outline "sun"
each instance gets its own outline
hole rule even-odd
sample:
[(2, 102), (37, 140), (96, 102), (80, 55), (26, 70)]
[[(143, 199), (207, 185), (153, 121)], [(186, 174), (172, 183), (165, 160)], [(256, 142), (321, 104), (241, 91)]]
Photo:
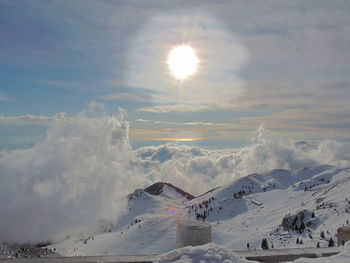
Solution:
[(180, 45), (170, 50), (167, 62), (169, 69), (172, 72), (176, 79), (183, 80), (197, 71), (197, 66), (199, 62), (199, 61), (193, 49), (188, 45)]

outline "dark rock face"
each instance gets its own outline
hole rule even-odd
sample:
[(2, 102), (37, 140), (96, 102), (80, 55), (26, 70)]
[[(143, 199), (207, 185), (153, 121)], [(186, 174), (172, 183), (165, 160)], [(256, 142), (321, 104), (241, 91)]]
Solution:
[(298, 214), (290, 215), (290, 214), (285, 216), (282, 221), (282, 225), (283, 229), (287, 231), (289, 230), (303, 232), (306, 227), (316, 227), (318, 220), (313, 212), (307, 210), (303, 210), (296, 213)]
[[(0, 244), (0, 258), (38, 258), (57, 257), (60, 255), (55, 252), (56, 249), (52, 250), (44, 246), (50, 244), (50, 242), (40, 242), (42, 243), (35, 244), (31, 244), (27, 243), (23, 244), (14, 244), (16, 243), (9, 244), (5, 244), (7, 243)], [(1, 251), (6, 251), (6, 253), (2, 254)], [(28, 262), (25, 260), (23, 260), (23, 262)]]
[(169, 183), (161, 182), (157, 182), (150, 186), (145, 189), (144, 191), (152, 195), (159, 195), (163, 192), (165, 184), (166, 185), (173, 189), (188, 200), (192, 200), (194, 197), (194, 196), (173, 185)]
[(128, 197), (129, 202), (133, 200), (137, 200), (141, 199), (148, 200), (151, 198), (145, 190), (140, 189), (136, 189), (133, 193), (129, 194)]

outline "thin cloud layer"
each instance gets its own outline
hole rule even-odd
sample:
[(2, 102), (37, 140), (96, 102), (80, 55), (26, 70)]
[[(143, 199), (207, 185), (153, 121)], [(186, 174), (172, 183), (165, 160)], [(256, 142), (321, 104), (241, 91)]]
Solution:
[(0, 92), (0, 101), (8, 101), (12, 99), (1, 91)]
[(65, 113), (63, 112), (61, 113), (59, 113), (53, 116), (49, 116), (35, 115), (30, 114), (18, 116), (0, 116), (0, 122), (3, 121), (9, 121), (24, 120), (43, 121), (50, 121), (59, 119), (63, 119), (65, 117)]
[[(153, 115), (163, 115), (160, 119), (172, 118), (173, 114), (193, 114), (185, 121), (190, 122), (196, 119), (206, 122), (216, 122), (206, 113), (210, 111), (226, 117), (220, 122), (231, 123), (232, 119), (227, 113), (232, 112), (234, 116), (242, 117), (241, 128), (253, 128), (245, 126), (248, 122), (256, 126), (263, 120), (267, 126), (282, 129), (299, 126), (299, 135), (313, 128), (315, 133), (320, 131), (316, 127), (333, 128), (346, 134), (350, 122), (349, 93), (350, 29), (349, 2), (341, 0), (279, 1), (201, 1), (170, 1), (152, 0), (147, 3), (140, 0), (120, 2), (110, 1), (74, 1), (62, 0), (43, 4), (39, 1), (12, 2), (4, 3), (0, 12), (4, 22), (0, 28), (2, 37), (0, 53), (5, 72), (0, 95), (0, 101), (9, 100), (0, 105), (0, 109), (7, 114), (26, 114), (32, 112), (45, 116), (48, 106), (50, 112), (66, 111), (71, 114), (81, 109), (83, 103), (92, 99), (103, 99), (111, 108), (118, 104), (128, 108), (132, 120), (140, 118), (158, 118)], [(171, 48), (181, 43), (188, 43), (195, 49), (200, 61), (198, 72), (182, 83), (177, 83), (166, 66), (167, 55)], [(300, 115), (301, 123), (294, 117), (286, 123), (282, 118)], [(36, 90), (40, 96), (28, 96), (28, 90)], [(47, 104), (39, 103), (43, 96)], [(200, 114), (202, 118), (191, 118)]]
[[(164, 113), (174, 111), (199, 111), (214, 107), (225, 108), (229, 102), (227, 99), (238, 95), (242, 89), (242, 82), (238, 74), (248, 58), (248, 51), (239, 41), (237, 37), (228, 32), (222, 24), (212, 16), (206, 13), (170, 12), (152, 17), (135, 38), (130, 41), (128, 70), (126, 77), (127, 86), (148, 89), (160, 95), (153, 103), (157, 105), (143, 107), (139, 111), (158, 113)], [(189, 43), (200, 60), (197, 72), (182, 82), (176, 80), (169, 70), (166, 63), (169, 52), (174, 46)]]
[(127, 101), (144, 102), (148, 102), (152, 101), (153, 96), (151, 94), (147, 93), (138, 93), (120, 92), (122, 93), (117, 93), (101, 96), (102, 99), (109, 101)]

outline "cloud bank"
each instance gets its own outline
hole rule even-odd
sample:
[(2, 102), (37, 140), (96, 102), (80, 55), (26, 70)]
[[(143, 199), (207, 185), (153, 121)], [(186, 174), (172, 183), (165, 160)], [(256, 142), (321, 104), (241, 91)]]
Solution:
[(88, 108), (75, 117), (66, 117), (54, 120), (51, 127), (47, 131), (45, 139), (30, 149), (18, 150), (2, 153), (0, 160), (0, 198), (1, 216), (0, 233), (1, 241), (15, 241), (22, 242), (47, 240), (64, 237), (70, 234), (96, 228), (96, 224), (100, 219), (109, 220), (115, 219), (121, 205), (117, 199), (126, 195), (136, 187), (142, 185), (142, 178), (135, 178), (129, 163), (130, 148), (128, 138), (128, 124), (121, 115), (109, 116), (100, 111), (99, 105), (91, 104)]
[(161, 180), (172, 183), (195, 195), (200, 194), (215, 187), (232, 181), (252, 173), (261, 173), (275, 169), (284, 169), (295, 170), (322, 164), (341, 165), (350, 165), (350, 152), (348, 143), (343, 143), (331, 140), (327, 140), (310, 143), (306, 142), (286, 141), (279, 137), (269, 130), (259, 127), (250, 145), (245, 147), (232, 149), (216, 150), (208, 150), (196, 147), (189, 147), (181, 145), (169, 144), (158, 146), (153, 146), (145, 147), (135, 150), (136, 155), (142, 160), (143, 167), (143, 171), (151, 181), (159, 181)]
[(58, 239), (76, 233), (96, 230), (98, 223), (102, 221), (115, 222), (119, 213), (123, 212), (123, 198), (135, 189), (146, 186), (158, 181), (170, 182), (193, 194), (198, 195), (208, 190), (254, 172), (262, 172), (277, 168), (300, 169), (320, 164), (349, 165), (350, 155), (349, 144), (334, 141), (304, 142), (284, 141), (270, 131), (263, 128), (258, 129), (250, 145), (240, 148), (220, 150), (211, 150), (174, 144), (169, 144), (158, 146), (150, 146), (132, 150), (128, 139), (129, 127), (122, 112), (112, 116), (105, 112), (103, 106), (97, 103), (92, 103), (75, 117), (63, 116), (54, 120), (48, 130), (45, 138), (32, 148), (0, 153), (0, 198), (1, 216), (0, 233), (1, 241), (33, 242)]

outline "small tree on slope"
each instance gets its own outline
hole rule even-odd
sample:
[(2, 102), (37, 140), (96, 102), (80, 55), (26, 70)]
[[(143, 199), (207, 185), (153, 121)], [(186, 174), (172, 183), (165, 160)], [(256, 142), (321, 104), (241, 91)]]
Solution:
[(262, 249), (266, 250), (269, 249), (267, 240), (265, 239), (267, 238), (263, 238), (262, 241), (261, 245)]

